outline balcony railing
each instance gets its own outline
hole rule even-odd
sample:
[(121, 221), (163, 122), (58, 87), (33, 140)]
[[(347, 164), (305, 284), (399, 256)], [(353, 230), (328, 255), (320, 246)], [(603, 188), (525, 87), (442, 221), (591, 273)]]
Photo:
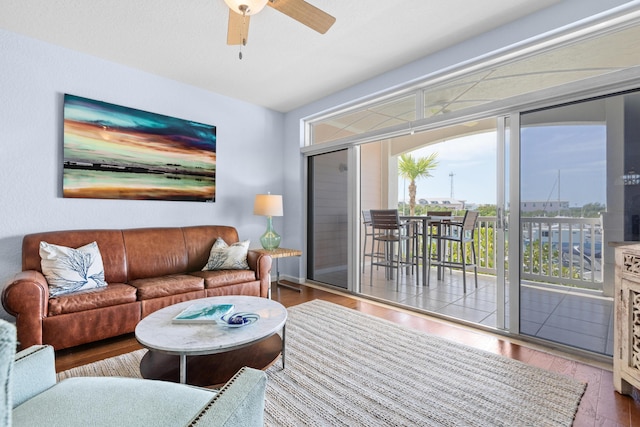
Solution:
[(603, 236), (600, 218), (522, 218), (523, 267), (521, 277), (525, 279), (593, 289), (602, 289), (602, 258)]
[[(537, 282), (598, 290), (602, 290), (602, 256), (603, 238), (600, 218), (570, 218), (556, 217), (550, 218), (534, 217), (520, 219), (521, 225), (522, 250), (521, 257), (522, 262), (521, 279)], [(496, 245), (496, 236), (494, 232), (496, 224), (496, 217), (479, 217), (476, 227), (476, 248), (478, 256), (478, 271), (490, 274), (496, 274), (497, 255), (495, 251)]]
[[(602, 259), (603, 237), (600, 218), (537, 217), (523, 218), (519, 219), (521, 224), (521, 280), (531, 282), (595, 290), (603, 290)], [(475, 239), (478, 271), (485, 274), (496, 275), (498, 258), (496, 253), (497, 241), (495, 216), (480, 216), (476, 222)], [(459, 257), (458, 243), (454, 243), (449, 249), (454, 258)], [(433, 241), (431, 252), (436, 253)], [(505, 260), (505, 267), (509, 267), (509, 260)], [(467, 251), (469, 258), (471, 251)]]

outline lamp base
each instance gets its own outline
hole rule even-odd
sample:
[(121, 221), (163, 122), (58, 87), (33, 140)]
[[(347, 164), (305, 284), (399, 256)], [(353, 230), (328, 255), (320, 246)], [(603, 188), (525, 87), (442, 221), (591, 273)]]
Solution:
[(269, 250), (273, 250), (278, 248), (280, 244), (281, 240), (281, 236), (273, 229), (272, 223), (272, 219), (269, 215), (267, 218), (267, 228), (264, 234), (260, 237), (260, 241), (264, 249)]

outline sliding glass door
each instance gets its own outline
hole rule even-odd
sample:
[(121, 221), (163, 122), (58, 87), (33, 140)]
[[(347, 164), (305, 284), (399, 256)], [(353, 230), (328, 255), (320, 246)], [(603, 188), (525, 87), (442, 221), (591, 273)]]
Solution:
[[(621, 179), (625, 153), (633, 141), (624, 140), (632, 123), (624, 122), (625, 108), (640, 101), (637, 95), (619, 95), (521, 114), (520, 122), (520, 235), (522, 247), (520, 281), (520, 333), (534, 337), (606, 355), (613, 355), (613, 253), (607, 242), (622, 239), (623, 215), (625, 208), (625, 188)], [(628, 222), (632, 224), (632, 212)]]
[[(362, 294), (470, 322), (501, 329), (506, 328), (506, 306), (508, 302), (506, 265), (506, 196), (509, 190), (506, 181), (508, 149), (506, 118), (488, 118), (458, 125), (365, 144), (360, 147), (360, 226), (360, 278)], [(372, 261), (384, 253), (384, 249), (373, 244), (366, 215), (370, 209), (398, 209), (400, 216), (422, 217), (446, 213), (454, 221), (461, 221), (467, 211), (479, 212), (473, 236), (478, 274), (477, 287), (473, 269), (469, 268), (466, 273), (466, 293), (461, 269), (446, 269), (445, 274), (439, 274), (435, 267), (430, 268), (428, 287), (422, 275), (424, 259), (417, 257), (418, 266), (400, 277), (399, 287), (379, 266), (371, 267)], [(433, 161), (416, 179), (404, 173), (400, 161), (408, 155), (416, 165), (428, 158)], [(430, 245), (432, 256), (436, 256), (435, 243), (429, 241), (429, 230), (425, 230), (419, 240), (407, 249), (411, 255), (414, 250), (419, 254)]]

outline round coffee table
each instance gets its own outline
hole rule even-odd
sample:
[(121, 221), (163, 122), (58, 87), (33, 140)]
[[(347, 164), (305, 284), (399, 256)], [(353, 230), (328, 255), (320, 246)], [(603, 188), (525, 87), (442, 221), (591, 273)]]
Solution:
[[(285, 325), (287, 317), (287, 309), (278, 302), (265, 298), (249, 296), (220, 296), (188, 301), (169, 306), (150, 314), (139, 322), (135, 330), (135, 336), (139, 343), (150, 350), (143, 358), (140, 365), (140, 370), (143, 378), (165, 380), (201, 386), (216, 386), (225, 384), (243, 365), (258, 369), (268, 369), (281, 354), (283, 370), (285, 365)], [(171, 321), (178, 314), (195, 303), (226, 304), (234, 304), (234, 312), (251, 312), (259, 314), (260, 319), (252, 324), (237, 328), (216, 324), (176, 324)], [(282, 330), (282, 338), (277, 334)]]

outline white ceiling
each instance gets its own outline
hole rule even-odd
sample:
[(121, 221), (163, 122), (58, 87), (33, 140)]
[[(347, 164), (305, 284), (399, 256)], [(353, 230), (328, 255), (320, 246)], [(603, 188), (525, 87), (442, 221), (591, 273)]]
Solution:
[(239, 46), (226, 46), (228, 8), (222, 0), (0, 0), (0, 28), (21, 34), (262, 106), (285, 112), (515, 20), (556, 3), (561, 0), (402, 0), (307, 0), (313, 5), (336, 17), (336, 22), (326, 34), (321, 35), (269, 7), (252, 17), (247, 47), (243, 47), (243, 60), (238, 59)]

